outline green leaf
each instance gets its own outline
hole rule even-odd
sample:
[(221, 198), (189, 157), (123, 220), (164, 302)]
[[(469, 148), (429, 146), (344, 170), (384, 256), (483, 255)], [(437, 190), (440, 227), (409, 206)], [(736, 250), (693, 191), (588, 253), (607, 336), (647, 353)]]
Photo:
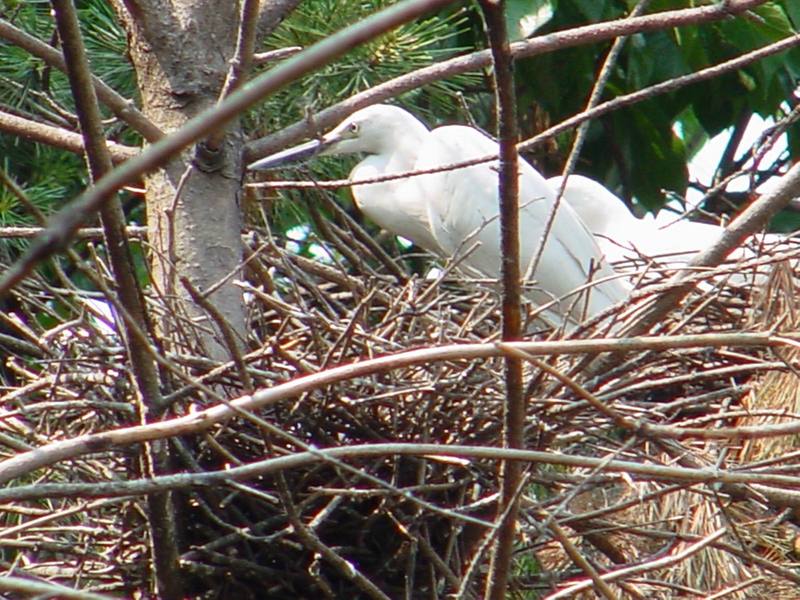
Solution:
[(611, 8), (609, 0), (573, 0), (574, 3), (579, 12), (591, 21), (599, 21), (609, 17), (609, 9)]
[(506, 4), (506, 22), (510, 41), (515, 41), (526, 38), (551, 20), (554, 14), (554, 0), (508, 0)]
[(783, 6), (788, 16), (793, 24), (795, 31), (800, 30), (800, 3), (797, 2), (797, 0), (785, 0)]
[(655, 103), (645, 103), (632, 110), (634, 126), (624, 131), (620, 145), (625, 144), (632, 193), (643, 205), (650, 209), (663, 204), (663, 189), (684, 193), (688, 177), (686, 162), (686, 151), (683, 142), (673, 132), (669, 118), (659, 108)]
[(696, 153), (701, 149), (709, 139), (708, 134), (699, 121), (691, 106), (682, 112), (676, 119), (675, 122), (679, 131), (679, 135), (684, 146), (687, 158), (693, 158)]
[(797, 232), (800, 228), (800, 214), (793, 211), (781, 211), (773, 218), (768, 228), (770, 232), (785, 233), (792, 233)]

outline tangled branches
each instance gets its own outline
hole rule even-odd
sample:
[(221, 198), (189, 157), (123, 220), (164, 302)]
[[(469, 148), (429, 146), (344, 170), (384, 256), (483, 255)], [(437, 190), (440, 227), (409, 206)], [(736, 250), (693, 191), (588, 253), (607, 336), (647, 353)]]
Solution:
[[(656, 426), (714, 432), (770, 423), (796, 424), (799, 412), (793, 348), (699, 346), (618, 354), (599, 371), (595, 357), (572, 352), (528, 361), (527, 449), (540, 452), (540, 461), (526, 463), (514, 588), (521, 598), (589, 597), (604, 586), (618, 597), (672, 597), (680, 593), (748, 597), (796, 589), (798, 468), (793, 435), (748, 439), (658, 434)], [(186, 435), (168, 435), (175, 472), (199, 475), (194, 485), (172, 486), (182, 537), (181, 564), (193, 595), (204, 597), (479, 597), (486, 552), (496, 528), (497, 459), (486, 455), (387, 453), (338, 459), (324, 450), (384, 443), (492, 448), (498, 440), (502, 398), (501, 358), (497, 354), (474, 360), (448, 360), (403, 366), (322, 386)], [(248, 233), (243, 289), (250, 305), (251, 337), (240, 360), (218, 365), (204, 356), (188, 321), (182, 321), (185, 343), (163, 357), (171, 366), (170, 415), (178, 417), (339, 365), (435, 345), (497, 341), (497, 295), (490, 285), (463, 285), (446, 267), (427, 278), (409, 274), (409, 260), (424, 274), (428, 256), (389, 256), (340, 213), (306, 249), (327, 255), (315, 261), (265, 230)], [(72, 286), (55, 287), (40, 279), (29, 281), (3, 316), (4, 380), (0, 443), (5, 458), (55, 443), (139, 423), (122, 341), (98, 302)], [(142, 477), (137, 446), (111, 446), (56, 462), (15, 479), (7, 491), (0, 541), (8, 573), (94, 592), (134, 595), (149, 579), (142, 496), (105, 493), (103, 485)], [(793, 282), (782, 265), (795, 250), (784, 247), (762, 251), (760, 262), (781, 262), (771, 279), (757, 287), (727, 286), (723, 274), (699, 273), (706, 282), (658, 334), (796, 329)], [(319, 458), (296, 467), (202, 484), (202, 475), (311, 451)], [(43, 483), (95, 485), (94, 493), (13, 501), (14, 488)], [(788, 476), (793, 484), (732, 483), (722, 476), (687, 479), (685, 474), (716, 471), (720, 473)], [(650, 264), (638, 301), (659, 291), (661, 276)], [(630, 464), (665, 467), (659, 476), (618, 466)], [(636, 305), (620, 308), (619, 320), (636, 318)], [(544, 336), (533, 318), (527, 323), (531, 339)], [(153, 298), (152, 310), (163, 310), (163, 299)], [(103, 272), (102, 260), (92, 253), (97, 272)]]

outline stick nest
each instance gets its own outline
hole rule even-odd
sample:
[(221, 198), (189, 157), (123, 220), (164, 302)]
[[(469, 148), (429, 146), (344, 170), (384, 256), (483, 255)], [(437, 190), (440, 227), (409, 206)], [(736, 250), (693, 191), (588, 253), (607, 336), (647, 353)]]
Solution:
[[(238, 482), (174, 490), (182, 568), (194, 597), (281, 598), (380, 597), (375, 588), (391, 598), (481, 597), (498, 497), (498, 461), (391, 455), (312, 464)], [(589, 579), (570, 557), (563, 539), (600, 573), (617, 573), (611, 588), (624, 597), (798, 597), (798, 490), (654, 479), (639, 474), (540, 463), (527, 465), (512, 586), (517, 598), (597, 597)], [(499, 296), (491, 286), (465, 284), (452, 275), (430, 279), (409, 274), (430, 258), (385, 255), (341, 215), (323, 231), (327, 257), (313, 260), (264, 232), (247, 235), (248, 256), (242, 281), (252, 322), (245, 360), (253, 388), (267, 388), (340, 364), (437, 344), (498, 341)], [(200, 473), (297, 453), (309, 446), (320, 449), (383, 442), (500, 446), (504, 391), (502, 358), (422, 364), (344, 381), (272, 404), (252, 418), (236, 418), (196, 435), (170, 438), (172, 471)], [(3, 315), (3, 396), (0, 443), (5, 457), (61, 440), (140, 423), (129, 365), (120, 338), (105, 328), (83, 291), (30, 278)], [(792, 422), (799, 414), (795, 351), (724, 347), (630, 353), (594, 374), (586, 356), (566, 355), (549, 358), (548, 363), (627, 418), (660, 425), (713, 428)], [(150, 582), (144, 497), (75, 498), (11, 502), (3, 505), (3, 563), (10, 573), (99, 592), (137, 597)], [(800, 468), (795, 435), (742, 441), (660, 439), (627, 432), (548, 374), (528, 366), (527, 450), (700, 469), (710, 467), (795, 475)], [(797, 329), (794, 282), (782, 247), (761, 252), (761, 260), (780, 264), (766, 283), (733, 287), (707, 273), (698, 275), (706, 282), (660, 325), (657, 334)], [(174, 319), (181, 343), (163, 349), (166, 359), (185, 376), (165, 375), (172, 416), (214, 405), (214, 393), (235, 399), (248, 391), (241, 369), (210, 359), (191, 320)], [(32, 472), (11, 484), (99, 482), (141, 478), (138, 447), (103, 450)], [(665, 275), (650, 269), (640, 295), (656, 294)], [(171, 302), (152, 297), (153, 314), (172, 314)], [(531, 340), (547, 337), (532, 318), (528, 324)], [(185, 384), (187, 377), (208, 386), (205, 391)], [(630, 306), (618, 318), (636, 318)], [(602, 335), (602, 327), (579, 336)]]

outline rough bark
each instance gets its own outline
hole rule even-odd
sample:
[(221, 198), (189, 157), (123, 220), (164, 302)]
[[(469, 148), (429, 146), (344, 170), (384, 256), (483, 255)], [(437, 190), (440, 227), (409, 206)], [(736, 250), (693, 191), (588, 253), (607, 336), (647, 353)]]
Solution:
[[(181, 339), (181, 344), (197, 344), (209, 357), (228, 360), (228, 355), (213, 324), (179, 283), (181, 277), (187, 278), (197, 290), (204, 292), (235, 272), (242, 258), (239, 198), (241, 187), (241, 159), (243, 138), (237, 123), (230, 127), (214, 164), (196, 162), (194, 151), (188, 151), (146, 178), (146, 196), (153, 285), (173, 309), (160, 325), (166, 341), (174, 349), (178, 343), (174, 335), (179, 314), (204, 323), (206, 334), (192, 340)], [(211, 0), (117, 0), (117, 8), (128, 30), (130, 55), (137, 74), (143, 113), (167, 133), (176, 130), (189, 119), (216, 103), (235, 47), (238, 14), (235, 3), (221, 3)], [(240, 339), (244, 339), (244, 311), (241, 292), (228, 281), (210, 295), (209, 299)]]

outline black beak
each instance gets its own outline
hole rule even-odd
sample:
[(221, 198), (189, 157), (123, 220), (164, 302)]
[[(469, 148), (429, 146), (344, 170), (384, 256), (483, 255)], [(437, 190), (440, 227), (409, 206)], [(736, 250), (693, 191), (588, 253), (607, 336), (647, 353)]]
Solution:
[(281, 166), (290, 163), (302, 162), (311, 158), (317, 155), (331, 144), (323, 140), (313, 140), (281, 151), (251, 163), (247, 168), (250, 170), (264, 170)]

